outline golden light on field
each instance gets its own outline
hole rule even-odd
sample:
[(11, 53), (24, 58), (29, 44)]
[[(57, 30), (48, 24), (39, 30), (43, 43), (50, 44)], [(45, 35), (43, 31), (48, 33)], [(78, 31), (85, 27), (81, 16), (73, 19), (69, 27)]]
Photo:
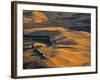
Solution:
[[(41, 43), (37, 42), (32, 45), (39, 46), (43, 46), (39, 48), (36, 49), (40, 52), (40, 55), (36, 56), (35, 56), (31, 54), (35, 52), (32, 49), (24, 50), (24, 64), (31, 62), (37, 63), (37, 65), (30, 65), (36, 68), (38, 66), (55, 67), (67, 67), (84, 66), (90, 66), (91, 64), (91, 56), (90, 47), (91, 43), (90, 39), (91, 37), (91, 33), (84, 31), (77, 31), (71, 30), (66, 27), (65, 29), (64, 26), (49, 26), (47, 27), (42, 27), (26, 28), (24, 29), (24, 33), (28, 33), (26, 34), (33, 32), (33, 33), (39, 31), (58, 31), (59, 33), (59, 35), (57, 35), (51, 40), (54, 40), (59, 43), (64, 41), (68, 41), (68, 40), (76, 42), (74, 43), (76, 44), (69, 44), (70, 42), (67, 42), (69, 45), (65, 44), (56, 44), (56, 47), (55, 47), (52, 45), (48, 47), (47, 46), (45, 43)], [(49, 20), (49, 18), (42, 12), (36, 11), (32, 13), (33, 19), (32, 17), (33, 22), (38, 23), (39, 23), (39, 24)], [(28, 18), (26, 22), (32, 20)], [(44, 58), (46, 59), (41, 59), (41, 57)], [(81, 18), (83, 19), (86, 17)], [(49, 34), (44, 34), (47, 35)], [(61, 47), (58, 47), (59, 46)]]
[[(69, 49), (69, 46), (64, 48), (58, 48), (56, 49), (52, 47), (39, 48), (38, 50), (42, 53), (43, 56), (47, 58), (47, 60), (43, 60), (42, 62), (44, 62), (42, 63), (50, 67), (66, 67), (71, 66), (69, 67), (74, 66), (85, 66), (90, 65), (90, 37), (89, 33), (85, 34), (87, 33), (84, 34), (84, 32), (80, 32), (76, 34), (74, 33), (76, 32), (68, 32), (70, 31), (66, 32), (68, 31), (64, 32), (64, 34), (62, 31), (61, 35), (56, 36), (55, 39), (59, 39), (61, 37), (65, 37), (67, 41), (67, 39), (72, 39), (78, 44), (76, 45), (72, 45)], [(47, 28), (42, 28), (45, 29), (47, 30)], [(84, 38), (80, 37), (83, 36), (84, 36)], [(42, 45), (40, 44), (36, 43), (39, 45)], [(48, 29), (49, 31), (49, 28)], [(55, 31), (55, 28), (54, 29)]]

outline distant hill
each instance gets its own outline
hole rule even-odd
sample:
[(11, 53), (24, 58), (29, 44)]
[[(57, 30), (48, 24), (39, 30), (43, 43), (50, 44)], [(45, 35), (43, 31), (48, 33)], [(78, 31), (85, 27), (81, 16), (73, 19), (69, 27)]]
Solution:
[(87, 13), (77, 13), (63, 12), (56, 12), (42, 11), (24, 11), (24, 19), (23, 17), (24, 22), (23, 20), (24, 24), (23, 22), (24, 29), (33, 28), (47, 27), (49, 26), (53, 27), (54, 26), (63, 26), (63, 28), (67, 29), (69, 26), (69, 29), (79, 31), (83, 31), (92, 32), (90, 31), (91, 29), (91, 15)]

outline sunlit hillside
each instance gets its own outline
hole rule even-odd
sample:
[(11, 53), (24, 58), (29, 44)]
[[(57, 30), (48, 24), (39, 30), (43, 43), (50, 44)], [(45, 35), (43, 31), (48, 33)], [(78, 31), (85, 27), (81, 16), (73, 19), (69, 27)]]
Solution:
[(36, 11), (32, 13), (33, 17), (33, 21), (36, 23), (43, 23), (45, 21), (49, 20), (48, 17), (42, 12)]
[[(38, 48), (38, 49), (41, 53), (46, 59), (41, 60), (43, 64), (41, 65), (45, 65), (49, 67), (61, 67), (76, 66), (85, 66), (90, 65), (90, 34), (86, 32), (81, 31), (83, 32), (69, 31), (68, 32), (66, 31), (58, 30), (62, 33), (61, 34), (57, 36), (52, 40), (56, 40), (56, 44), (55, 42), (56, 46), (54, 48), (52, 44), (52, 46), (43, 48), (42, 46), (42, 48)], [(25, 59), (31, 59), (31, 57), (34, 57), (32, 56), (26, 56), (28, 57)], [(74, 41), (75, 44), (71, 43)], [(26, 53), (25, 55), (29, 53), (27, 51), (27, 53), (25, 52)], [(69, 41), (69, 42), (66, 41), (70, 40)], [(63, 43), (64, 43), (63, 45), (62, 43)], [(61, 43), (62, 45), (61, 47)], [(30, 58), (27, 58), (29, 57), (30, 57)]]
[(24, 33), (28, 33), (36, 31), (40, 31), (45, 30), (54, 31), (58, 30), (58, 31), (62, 30), (60, 31), (65, 30), (67, 30), (62, 27), (47, 27), (45, 28), (36, 28), (28, 29), (24, 29)]

